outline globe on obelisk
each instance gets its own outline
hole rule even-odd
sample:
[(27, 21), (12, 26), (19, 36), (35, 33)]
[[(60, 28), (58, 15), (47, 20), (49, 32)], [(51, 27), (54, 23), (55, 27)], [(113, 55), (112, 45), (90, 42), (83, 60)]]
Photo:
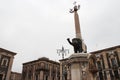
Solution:
[(78, 13), (76, 12), (80, 9), (80, 5), (78, 5), (77, 7), (76, 2), (74, 2), (74, 8), (72, 9), (70, 9), (70, 13), (74, 13), (74, 16), (75, 26), (76, 38), (73, 38), (72, 41), (72, 43), (69, 38), (67, 39), (70, 44), (74, 47), (74, 52), (77, 53), (82, 53), (82, 52), (86, 53), (87, 52), (87, 48), (84, 42), (83, 41), (81, 34), (80, 26), (79, 17)]

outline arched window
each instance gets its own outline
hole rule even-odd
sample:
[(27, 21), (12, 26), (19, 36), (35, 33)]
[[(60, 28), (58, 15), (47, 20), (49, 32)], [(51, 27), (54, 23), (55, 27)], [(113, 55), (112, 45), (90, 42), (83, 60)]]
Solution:
[(99, 61), (97, 61), (97, 65), (99, 70), (101, 70), (102, 69), (101, 62)]
[(2, 61), (1, 65), (3, 66), (7, 66), (8, 64), (8, 59), (7, 58), (3, 58)]

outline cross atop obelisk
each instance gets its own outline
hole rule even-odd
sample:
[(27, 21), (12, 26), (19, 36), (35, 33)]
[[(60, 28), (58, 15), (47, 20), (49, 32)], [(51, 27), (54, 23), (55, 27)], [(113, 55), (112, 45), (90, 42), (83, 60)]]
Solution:
[(70, 13), (74, 13), (74, 16), (75, 26), (76, 38), (78, 38), (82, 39), (80, 27), (79, 17), (77, 12), (80, 8), (80, 5), (76, 5), (76, 2), (73, 3), (74, 5), (73, 9), (70, 9)]

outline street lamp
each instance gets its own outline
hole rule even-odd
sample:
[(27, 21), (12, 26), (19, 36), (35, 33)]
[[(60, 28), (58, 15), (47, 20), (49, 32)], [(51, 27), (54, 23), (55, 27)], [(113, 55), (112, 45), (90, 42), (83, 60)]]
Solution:
[(62, 49), (57, 49), (57, 53), (58, 53), (60, 57), (60, 53), (62, 55), (62, 59), (64, 59), (64, 56), (68, 55), (66, 54), (70, 52), (69, 51), (68, 49), (64, 49), (64, 47), (62, 45)]
[[(63, 49), (57, 49), (57, 53), (58, 53), (60, 57), (60, 53), (62, 55), (62, 59), (64, 59), (64, 56), (68, 55), (66, 54), (70, 52), (69, 51), (68, 49), (64, 49), (63, 45), (62, 48)], [(62, 80), (64, 80), (63, 76), (66, 75), (66, 71), (65, 73), (64, 68), (63, 66), (64, 66), (62, 62)]]

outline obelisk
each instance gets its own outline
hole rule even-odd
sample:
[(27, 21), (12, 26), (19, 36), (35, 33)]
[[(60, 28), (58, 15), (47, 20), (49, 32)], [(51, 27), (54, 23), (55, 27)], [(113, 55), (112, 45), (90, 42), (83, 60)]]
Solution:
[[(77, 38), (73, 38), (72, 41), (72, 43), (69, 38), (67, 39), (70, 44), (74, 47), (74, 51), (75, 53), (79, 52), (79, 53), (83, 52), (86, 53), (87, 52), (87, 48), (84, 42), (83, 41), (81, 34), (80, 24), (79, 20), (79, 16), (77, 12), (80, 8), (80, 5), (77, 6), (75, 1), (74, 6), (74, 8), (72, 9), (70, 9), (70, 13), (74, 13), (75, 29), (76, 37)], [(78, 44), (74, 42), (76, 42), (77, 40)]]
[[(69, 38), (67, 38), (67, 39), (70, 44), (71, 45), (72, 45), (74, 49), (74, 53), (69, 56), (68, 58), (61, 60), (61, 66), (62, 68), (64, 64), (65, 65), (67, 66), (67, 78), (66, 80), (92, 80), (90, 79), (89, 79), (88, 74), (88, 69), (87, 71), (88, 64), (88, 60), (89, 54), (87, 52), (86, 46), (83, 41), (80, 28), (79, 16), (77, 12), (79, 10), (80, 6), (79, 4), (77, 7), (76, 2), (73, 8), (74, 9), (70, 9), (70, 13), (74, 13), (75, 29), (76, 37), (72, 39), (72, 40), (71, 42)], [(61, 76), (61, 80), (63, 79), (62, 75)], [(61, 70), (62, 74), (64, 74), (63, 72), (62, 72)]]
[(77, 12), (80, 8), (80, 5), (77, 6), (75, 1), (74, 6), (74, 8), (72, 9), (70, 9), (70, 13), (74, 13), (74, 16), (75, 26), (76, 38), (78, 38), (82, 39), (80, 27), (79, 16)]

